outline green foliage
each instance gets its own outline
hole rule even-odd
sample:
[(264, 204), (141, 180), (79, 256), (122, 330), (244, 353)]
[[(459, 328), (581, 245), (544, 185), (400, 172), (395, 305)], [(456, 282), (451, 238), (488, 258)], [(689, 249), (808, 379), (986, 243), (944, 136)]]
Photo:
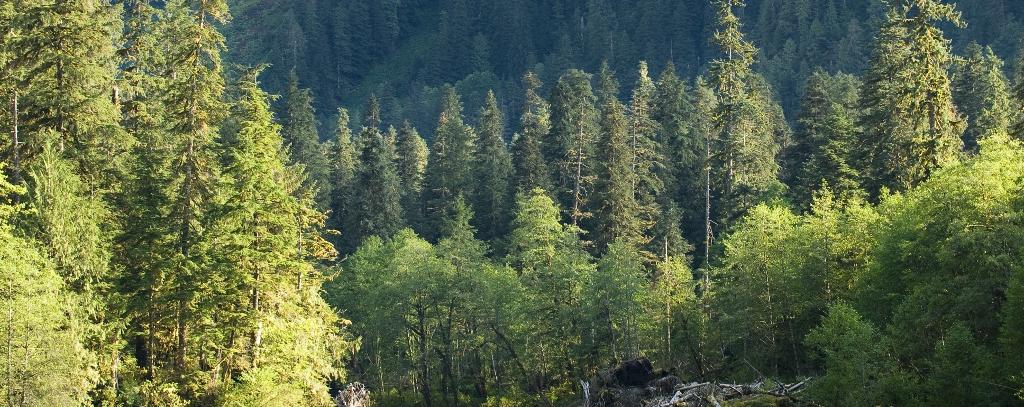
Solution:
[(485, 106), (481, 109), (476, 143), (474, 175), (476, 179), (474, 205), (476, 215), (475, 224), (482, 240), (490, 241), (505, 235), (508, 228), (513, 197), (511, 190), (512, 163), (510, 154), (504, 140), (504, 120), (493, 92), (489, 92)]
[(379, 112), (372, 107), (376, 100), (371, 98), (371, 106), (364, 120), (364, 126), (358, 140), (362, 147), (360, 160), (353, 188), (353, 231), (355, 238), (352, 242), (359, 242), (370, 236), (390, 237), (399, 231), (404, 224), (401, 202), (401, 181), (398, 177), (395, 147), (394, 143), (376, 127), (380, 123)]
[(448, 86), (443, 91), (441, 112), (434, 141), (431, 146), (424, 183), (424, 201), (428, 218), (434, 222), (429, 229), (428, 236), (437, 237), (441, 234), (439, 221), (451, 215), (453, 209), (452, 205), (458, 196), (471, 197), (473, 193), (472, 163), (476, 148), (474, 130), (464, 123), (462, 116), (462, 104), (455, 88)]
[(826, 374), (812, 383), (810, 393), (815, 400), (828, 405), (847, 406), (873, 405), (880, 402), (879, 393), (884, 385), (885, 378), (882, 374), (891, 366), (884, 348), (880, 343), (880, 336), (876, 328), (866, 321), (850, 306), (840, 302), (830, 307), (827, 315), (819, 326), (807, 335), (807, 345), (819, 352), (826, 368)]
[(602, 251), (613, 242), (619, 240), (635, 246), (645, 244), (643, 214), (637, 201), (635, 172), (633, 165), (633, 150), (630, 143), (629, 127), (624, 106), (617, 100), (618, 86), (612, 74), (607, 68), (600, 73), (602, 100), (601, 104), (600, 139), (598, 143), (599, 165), (597, 180), (595, 187), (596, 225), (593, 238), (597, 247)]
[(936, 0), (915, 0), (895, 5), (887, 14), (885, 22), (876, 38), (870, 65), (865, 74), (861, 97), (863, 137), (860, 154), (860, 170), (866, 189), (875, 197), (882, 188), (904, 191), (926, 179), (934, 171), (957, 160), (963, 144), (960, 137), (964, 130), (964, 123), (954, 103), (948, 71), (952, 58), (948, 43), (937, 24), (947, 22), (959, 27), (963, 25), (960, 14), (952, 4), (944, 4)]
[(512, 148), (512, 155), (516, 181), (515, 185), (519, 192), (527, 192), (537, 188), (547, 191), (553, 191), (550, 169), (542, 154), (541, 143), (546, 140), (551, 127), (550, 105), (537, 93), (541, 84), (533, 73), (527, 73), (523, 80), (526, 89), (525, 104), (520, 120), (519, 131), (513, 139)]
[(545, 157), (550, 162), (555, 163), (555, 172), (556, 195), (571, 224), (580, 227), (580, 221), (591, 217), (590, 194), (595, 178), (593, 161), (595, 156), (594, 149), (598, 132), (598, 113), (595, 107), (596, 100), (591, 85), (591, 75), (578, 70), (569, 70), (560, 77), (552, 93), (551, 102), (552, 113), (551, 117), (552, 125), (550, 134), (545, 143)]
[(1010, 93), (1008, 82), (1003, 73), (1004, 67), (1003, 61), (995, 54), (991, 47), (983, 48), (975, 42), (967, 47), (965, 59), (956, 61), (954, 67), (953, 94), (957, 107), (967, 116), (967, 127), (963, 136), (965, 148), (969, 151), (977, 152), (979, 140), (991, 137), (1006, 138), (1010, 128), (1013, 113), (1011, 108)]
[(326, 209), (331, 193), (331, 185), (329, 178), (327, 160), (317, 130), (318, 125), (312, 103), (311, 92), (307, 89), (299, 89), (298, 76), (293, 76), (289, 82), (288, 90), (286, 96), (286, 108), (281, 132), (287, 146), (289, 156), (292, 162), (302, 164), (307, 177), (303, 184), (304, 188), (315, 194), (318, 207)]

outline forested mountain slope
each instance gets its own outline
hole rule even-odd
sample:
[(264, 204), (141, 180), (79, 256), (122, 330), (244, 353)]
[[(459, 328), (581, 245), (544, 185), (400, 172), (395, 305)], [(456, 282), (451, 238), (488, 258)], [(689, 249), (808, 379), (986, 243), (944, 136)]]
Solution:
[[(482, 106), (487, 88), (498, 92), (512, 118), (517, 117), (521, 89), (518, 79), (529, 69), (550, 85), (565, 69), (573, 67), (595, 72), (603, 60), (623, 76), (626, 91), (632, 86), (636, 61), (646, 59), (655, 73), (671, 61), (685, 78), (703, 73), (718, 51), (708, 42), (715, 28), (713, 8), (707, 0), (365, 0), (230, 0), (235, 22), (226, 28), (231, 60), (248, 64), (271, 63), (264, 82), (272, 93), (283, 94), (290, 70), (296, 70), (303, 87), (313, 89), (322, 122), (329, 128), (337, 105), (358, 110), (370, 92), (382, 98), (384, 122), (398, 126), (401, 118), (409, 118), (420, 128), (429, 127), (437, 110), (435, 94), (424, 88), (463, 81), (460, 87), (471, 112)], [(886, 8), (882, 0), (752, 0), (736, 13), (743, 19), (749, 39), (759, 46), (757, 69), (768, 79), (791, 120), (796, 116), (806, 77), (817, 68), (859, 74), (867, 65), (871, 40), (883, 21)], [(1015, 61), (1024, 17), (1024, 3), (1010, 0), (971, 0), (958, 5), (969, 25), (962, 29), (946, 29), (955, 49), (962, 50), (972, 41), (991, 46), (1004, 60)]]

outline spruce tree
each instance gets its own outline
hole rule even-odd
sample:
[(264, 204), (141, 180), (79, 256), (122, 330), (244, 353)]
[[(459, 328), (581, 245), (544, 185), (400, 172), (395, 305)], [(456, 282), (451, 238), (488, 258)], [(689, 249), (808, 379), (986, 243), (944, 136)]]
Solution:
[[(219, 203), (210, 232), (226, 245), (209, 277), (218, 287), (219, 295), (209, 300), (207, 306), (216, 307), (221, 329), (228, 338), (239, 338), (228, 342), (223, 372), (243, 371), (251, 378), (269, 374), (268, 380), (254, 383), (248, 378), (238, 386), (244, 391), (270, 395), (293, 394), (302, 396), (302, 404), (322, 402), (329, 398), (323, 382), (335, 372), (331, 364), (311, 363), (306, 358), (329, 358), (337, 333), (334, 315), (321, 313), (325, 305), (318, 295), (320, 279), (304, 286), (304, 277), (310, 277), (307, 255), (306, 243), (319, 238), (311, 235), (303, 221), (304, 212), (313, 211), (313, 203), (296, 196), (300, 189), (301, 169), (288, 168), (279, 126), (273, 120), (267, 94), (260, 89), (257, 79), (259, 68), (245, 73), (239, 86), (241, 94), (233, 116), (237, 122), (237, 135), (226, 144), (224, 176), (229, 185), (225, 198)], [(303, 329), (312, 335), (297, 338), (287, 330)]]
[(331, 184), (329, 180), (329, 166), (320, 142), (317, 128), (318, 124), (312, 104), (312, 97), (310, 89), (300, 89), (297, 75), (292, 71), (287, 89), (282, 134), (288, 149), (289, 156), (291, 161), (303, 165), (307, 178), (303, 185), (305, 189), (315, 193), (317, 205), (321, 208), (328, 208), (331, 191)]
[(520, 120), (519, 131), (513, 141), (512, 150), (513, 164), (515, 168), (515, 186), (518, 191), (524, 192), (539, 188), (549, 193), (554, 193), (549, 165), (542, 153), (542, 142), (547, 139), (551, 129), (550, 106), (538, 93), (541, 84), (537, 77), (531, 71), (524, 76), (523, 82), (526, 89), (525, 104)]
[(209, 339), (214, 333), (201, 323), (212, 318), (212, 309), (199, 307), (198, 299), (210, 294), (207, 282), (199, 279), (205, 257), (203, 243), (209, 205), (213, 198), (220, 169), (215, 152), (216, 136), (227, 115), (227, 106), (223, 99), (224, 84), (220, 54), (224, 49), (224, 39), (214, 25), (225, 23), (229, 17), (226, 3), (222, 0), (204, 0), (188, 1), (178, 0), (166, 3), (170, 27), (168, 34), (171, 45), (169, 64), (175, 67), (167, 92), (167, 119), (172, 143), (169, 147), (172, 155), (167, 188), (171, 193), (168, 221), (174, 231), (174, 257), (165, 260), (169, 263), (164, 285), (173, 303), (174, 318), (170, 322), (172, 326), (158, 327), (159, 331), (170, 331), (178, 333), (162, 354), (171, 354), (175, 372), (184, 373), (200, 359), (200, 346), (191, 347)]
[(788, 157), (791, 168), (789, 172), (792, 176), (791, 194), (801, 207), (809, 208), (816, 191), (827, 186), (829, 190), (842, 196), (846, 196), (859, 190), (859, 175), (853, 165), (853, 154), (860, 131), (856, 124), (859, 118), (857, 100), (860, 83), (854, 76), (843, 74), (832, 75), (819, 70), (809, 78), (802, 104), (795, 140)]
[(595, 177), (594, 149), (598, 131), (598, 114), (595, 106), (596, 98), (591, 87), (591, 75), (579, 70), (571, 69), (561, 76), (553, 91), (551, 99), (552, 113), (552, 129), (545, 147), (547, 160), (556, 164), (555, 173), (556, 191), (569, 223), (575, 227), (580, 226), (580, 222), (591, 217), (590, 197)]
[(504, 139), (504, 119), (493, 90), (487, 93), (486, 103), (480, 112), (475, 155), (475, 164), (474, 211), (476, 215), (474, 222), (478, 231), (479, 240), (489, 241), (505, 235), (508, 225), (513, 197), (510, 186), (512, 171), (511, 157)]
[(751, 68), (758, 50), (743, 38), (740, 21), (733, 11), (733, 7), (744, 7), (744, 0), (718, 0), (716, 4), (718, 29), (714, 36), (714, 42), (719, 48), (721, 57), (713, 62), (710, 71), (712, 85), (718, 97), (718, 105), (714, 112), (715, 130), (718, 134), (713, 150), (712, 169), (713, 192), (720, 203), (716, 209), (716, 222), (726, 226), (756, 204), (772, 196), (780, 187), (777, 178), (779, 167), (775, 158), (780, 149), (773, 125), (771, 93), (759, 85), (762, 80), (752, 72)]
[(401, 183), (401, 200), (403, 209), (409, 224), (416, 228), (421, 228), (424, 221), (423, 216), (422, 195), (423, 185), (429, 151), (425, 141), (407, 120), (398, 132), (396, 149), (398, 162), (398, 172)]
[(876, 38), (872, 58), (864, 78), (864, 88), (861, 94), (861, 105), (865, 112), (861, 122), (864, 133), (859, 154), (859, 165), (866, 189), (874, 196), (883, 188), (904, 191), (924, 180), (935, 170), (956, 160), (961, 150), (964, 122), (954, 105), (948, 72), (952, 58), (948, 43), (938, 25), (945, 22), (962, 27), (960, 13), (950, 4), (943, 4), (936, 0), (913, 0), (897, 5), (889, 11), (885, 22)]
[(353, 141), (349, 122), (350, 118), (348, 110), (344, 108), (339, 108), (336, 124), (336, 133), (331, 156), (332, 164), (331, 211), (328, 225), (341, 233), (339, 240), (339, 249), (346, 252), (353, 249), (358, 242), (348, 239), (355, 236), (355, 231), (353, 209), (353, 199), (359, 154)]
[(18, 154), (26, 165), (50, 140), (40, 138), (50, 128), (59, 134), (54, 146), (59, 152), (73, 158), (83, 179), (91, 186), (106, 190), (114, 188), (124, 170), (122, 166), (134, 140), (121, 129), (118, 104), (120, 97), (115, 81), (117, 63), (114, 46), (123, 26), (116, 6), (105, 2), (81, 1), (61, 1), (55, 2), (31, 1), (20, 3), (10, 23), (16, 34), (8, 42), (9, 60), (5, 71), (15, 74), (9, 78), (19, 91), (19, 124), (24, 146)]
[(379, 106), (376, 106), (375, 98), (371, 98), (360, 137), (362, 149), (354, 186), (353, 214), (356, 230), (349, 232), (355, 235), (354, 242), (360, 242), (367, 237), (376, 236), (383, 238), (390, 238), (404, 226), (401, 204), (401, 180), (399, 179), (394, 146), (380, 130)]
[(636, 199), (633, 154), (630, 136), (629, 124), (624, 107), (617, 98), (618, 84), (607, 64), (603, 64), (599, 76), (599, 92), (601, 99), (600, 139), (598, 143), (598, 166), (595, 190), (595, 228), (593, 237), (596, 247), (602, 251), (614, 241), (626, 242), (635, 247), (644, 243), (644, 224), (641, 211)]
[(664, 149), (657, 137), (658, 123), (653, 117), (657, 89), (649, 75), (647, 63), (642, 60), (638, 69), (637, 80), (634, 86), (631, 100), (629, 122), (633, 190), (640, 210), (639, 217), (649, 225), (653, 224), (659, 213), (657, 198), (663, 192), (665, 187), (658, 175), (664, 162), (662, 156)]
[(450, 217), (456, 197), (460, 195), (465, 197), (473, 196), (473, 187), (472, 160), (474, 156), (474, 136), (472, 128), (465, 124), (462, 117), (462, 104), (454, 87), (446, 86), (443, 91), (440, 117), (428, 160), (424, 183), (424, 192), (425, 212), (428, 219), (433, 223), (427, 232), (427, 236), (440, 237), (441, 220)]
[(965, 59), (955, 61), (952, 85), (954, 101), (967, 119), (967, 126), (963, 136), (964, 146), (967, 151), (976, 152), (980, 140), (992, 137), (1003, 138), (1007, 137), (1013, 115), (1010, 98), (1010, 90), (1003, 72), (1003, 62), (990, 47), (983, 47), (974, 42), (967, 46)]

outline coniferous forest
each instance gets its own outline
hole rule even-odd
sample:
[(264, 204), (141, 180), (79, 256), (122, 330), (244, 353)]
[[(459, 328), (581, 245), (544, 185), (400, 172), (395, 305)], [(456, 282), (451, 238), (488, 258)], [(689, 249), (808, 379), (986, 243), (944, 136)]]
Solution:
[(970, 406), (1024, 406), (1024, 51), (1024, 2), (1004, 0), (0, 0), (0, 350), (0, 394), (6, 406)]

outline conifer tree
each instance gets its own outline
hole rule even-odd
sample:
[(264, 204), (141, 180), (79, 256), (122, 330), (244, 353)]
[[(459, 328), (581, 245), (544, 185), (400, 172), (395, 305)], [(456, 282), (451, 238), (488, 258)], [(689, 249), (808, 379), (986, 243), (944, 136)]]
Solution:
[(25, 145), (18, 155), (28, 163), (50, 140), (42, 139), (46, 129), (52, 129), (59, 134), (54, 146), (61, 154), (74, 158), (85, 183), (109, 191), (116, 183), (127, 153), (131, 148), (134, 140), (119, 127), (119, 109), (116, 105), (120, 96), (114, 82), (117, 63), (114, 45), (122, 27), (116, 6), (107, 2), (77, 1), (44, 2), (32, 1), (20, 4), (11, 24), (17, 35), (10, 39), (9, 67), (15, 75), (9, 79), (19, 88), (19, 126)]
[(703, 143), (693, 129), (694, 110), (693, 103), (687, 93), (685, 82), (679, 78), (674, 65), (669, 64), (659, 77), (652, 110), (652, 117), (658, 122), (657, 143), (662, 148), (661, 166), (656, 173), (664, 188), (664, 197), (677, 201), (687, 210), (699, 212), (701, 203), (695, 201), (700, 195), (701, 176), (701, 157), (703, 153)]
[(538, 93), (541, 84), (537, 77), (531, 71), (524, 76), (523, 82), (526, 89), (525, 104), (520, 120), (519, 131), (513, 141), (512, 150), (513, 165), (515, 166), (515, 185), (518, 191), (523, 192), (539, 188), (550, 193), (554, 193), (551, 177), (550, 168), (543, 155), (541, 143), (546, 140), (551, 129), (550, 106)]
[(598, 115), (595, 105), (596, 100), (591, 85), (591, 75), (579, 70), (571, 69), (561, 76), (552, 93), (552, 129), (546, 147), (546, 156), (550, 162), (556, 163), (555, 176), (557, 195), (569, 221), (574, 227), (580, 226), (580, 222), (591, 217), (590, 198), (595, 177), (594, 149), (598, 131)]
[(779, 149), (772, 122), (770, 93), (758, 87), (759, 78), (750, 70), (758, 50), (743, 38), (740, 22), (732, 8), (745, 6), (744, 0), (718, 0), (716, 4), (718, 29), (714, 36), (714, 42), (718, 45), (721, 57), (713, 62), (710, 71), (712, 85), (718, 97), (718, 105), (715, 111), (715, 130), (718, 135), (713, 151), (712, 169), (713, 189), (717, 198), (721, 203), (716, 210), (717, 223), (727, 225), (759, 202), (764, 200), (779, 188), (777, 177), (779, 169), (775, 159)]
[(170, 297), (174, 299), (173, 326), (159, 327), (160, 331), (177, 332), (169, 347), (175, 371), (181, 373), (198, 361), (199, 346), (191, 347), (213, 334), (199, 324), (209, 318), (212, 310), (198, 307), (198, 298), (203, 298), (209, 286), (198, 277), (204, 257), (200, 246), (204, 241), (203, 231), (207, 220), (206, 213), (213, 197), (220, 168), (215, 152), (215, 139), (220, 126), (227, 115), (227, 106), (223, 99), (224, 84), (220, 54), (224, 49), (224, 39), (214, 25), (225, 23), (229, 16), (226, 3), (222, 0), (169, 1), (166, 7), (171, 26), (168, 33), (172, 46), (168, 63), (176, 68), (168, 86), (167, 112), (172, 158), (167, 189), (171, 191), (168, 223), (173, 228), (175, 253), (170, 259), (165, 283)]
[(795, 141), (790, 151), (791, 193), (797, 203), (808, 208), (816, 191), (825, 186), (842, 197), (859, 190), (859, 176), (852, 161), (859, 131), (856, 123), (859, 119), (857, 102), (859, 82), (855, 77), (844, 74), (831, 75), (823, 71), (817, 71), (808, 80), (799, 118)]
[(595, 198), (595, 221), (596, 225), (593, 237), (597, 248), (602, 251), (614, 241), (620, 241), (635, 247), (644, 243), (644, 225), (636, 198), (632, 148), (630, 139), (629, 124), (624, 107), (617, 98), (618, 90), (618, 83), (607, 64), (603, 64), (599, 76), (599, 88), (601, 111), (598, 165)]
[(398, 132), (396, 149), (398, 162), (398, 173), (402, 184), (401, 193), (402, 207), (409, 224), (417, 228), (421, 228), (424, 221), (422, 194), (424, 179), (429, 151), (426, 143), (416, 130), (407, 120)]
[(659, 213), (658, 204), (656, 199), (664, 190), (664, 185), (658, 176), (663, 164), (662, 154), (665, 146), (660, 145), (657, 138), (658, 124), (654, 117), (654, 104), (657, 90), (655, 84), (649, 75), (647, 63), (642, 60), (638, 69), (637, 80), (633, 90), (630, 107), (629, 126), (631, 155), (631, 163), (634, 191), (640, 212), (640, 218), (649, 225), (653, 225)]
[(14, 227), (26, 213), (26, 206), (10, 202), (26, 192), (23, 187), (10, 184), (4, 174), (4, 165), (0, 163), (0, 242), (0, 286), (0, 304), (6, 315), (0, 322), (0, 333), (5, 339), (5, 345), (0, 355), (0, 362), (7, 367), (0, 388), (5, 405), (15, 406), (36, 405), (84, 405), (89, 401), (87, 392), (91, 384), (88, 354), (81, 352), (86, 331), (82, 325), (80, 302), (68, 292), (67, 286), (44, 249), (38, 242), (19, 233)]
[(962, 137), (966, 151), (977, 152), (979, 140), (991, 137), (1004, 138), (1008, 136), (1013, 112), (1011, 107), (1010, 90), (1003, 72), (1003, 62), (990, 47), (982, 47), (976, 43), (972, 43), (967, 47), (965, 59), (956, 61), (953, 80), (953, 96), (957, 106), (966, 117), (967, 127)]
[(331, 214), (328, 225), (341, 233), (339, 248), (345, 251), (352, 250), (357, 243), (348, 238), (356, 235), (353, 220), (353, 199), (359, 154), (353, 141), (349, 122), (350, 118), (348, 110), (344, 108), (339, 108), (336, 124), (336, 133), (331, 156), (332, 164), (332, 188)]
[(510, 216), (512, 199), (510, 184), (512, 169), (511, 157), (504, 139), (504, 119), (493, 91), (487, 93), (486, 103), (480, 112), (475, 155), (475, 177), (476, 181), (474, 205), (476, 217), (474, 222), (478, 231), (478, 236), (481, 240), (488, 241), (503, 236), (506, 232)]
[(300, 89), (297, 75), (292, 71), (289, 81), (285, 102), (285, 114), (282, 132), (291, 162), (303, 165), (308, 179), (302, 184), (306, 190), (315, 192), (316, 200), (319, 208), (326, 208), (329, 204), (331, 184), (329, 180), (329, 166), (319, 139), (315, 114), (312, 104), (312, 97), (310, 89)]
[(960, 15), (953, 4), (943, 4), (936, 0), (913, 0), (897, 5), (888, 12), (886, 20), (876, 40), (861, 96), (863, 136), (859, 160), (865, 187), (873, 196), (883, 188), (904, 191), (924, 180), (935, 170), (956, 160), (961, 150), (964, 124), (953, 102), (948, 71), (952, 58), (948, 43), (938, 25), (945, 22), (962, 27)]
[(379, 107), (376, 103), (375, 98), (371, 98), (370, 105), (364, 118), (364, 125), (360, 138), (362, 149), (354, 187), (353, 212), (355, 223), (354, 242), (360, 242), (367, 237), (374, 236), (389, 238), (399, 231), (404, 225), (401, 203), (401, 182), (398, 175), (394, 144), (376, 126), (380, 125)]
[[(229, 184), (226, 198), (219, 205), (210, 233), (225, 241), (225, 251), (217, 257), (218, 263), (209, 277), (218, 287), (220, 294), (207, 305), (218, 308), (217, 316), (223, 321), (218, 328), (225, 331), (227, 338), (239, 338), (228, 342), (222, 372), (245, 371), (248, 376), (236, 391), (300, 398), (302, 404), (321, 403), (329, 399), (324, 383), (334, 372), (330, 351), (338, 333), (333, 315), (321, 313), (325, 305), (317, 293), (320, 283), (303, 285), (308, 270), (303, 245), (319, 236), (309, 236), (301, 220), (304, 212), (313, 210), (312, 203), (296, 196), (300, 187), (301, 173), (288, 168), (280, 128), (273, 120), (267, 94), (260, 89), (256, 79), (259, 68), (245, 73), (239, 86), (241, 93), (234, 116), (238, 129), (237, 134), (226, 146), (224, 176)], [(307, 337), (294, 337), (287, 329), (300, 329), (313, 333)], [(262, 375), (269, 375), (265, 380), (255, 381)]]
[(428, 160), (424, 183), (424, 198), (426, 215), (434, 224), (429, 228), (427, 236), (439, 237), (441, 227), (440, 220), (451, 216), (452, 206), (459, 195), (472, 196), (474, 182), (471, 165), (474, 152), (474, 136), (472, 128), (465, 124), (462, 117), (462, 103), (454, 87), (446, 86), (443, 91), (440, 117)]

